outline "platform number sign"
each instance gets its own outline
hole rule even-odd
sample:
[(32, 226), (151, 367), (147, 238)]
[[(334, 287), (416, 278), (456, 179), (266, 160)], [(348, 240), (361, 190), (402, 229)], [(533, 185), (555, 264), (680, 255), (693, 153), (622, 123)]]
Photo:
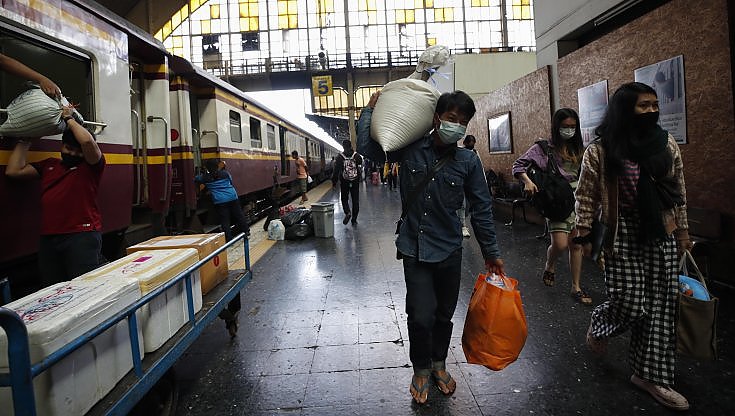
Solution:
[(333, 89), (332, 78), (331, 74), (326, 76), (316, 76), (312, 77), (312, 84), (313, 94), (315, 97), (324, 96), (329, 96), (333, 95)]

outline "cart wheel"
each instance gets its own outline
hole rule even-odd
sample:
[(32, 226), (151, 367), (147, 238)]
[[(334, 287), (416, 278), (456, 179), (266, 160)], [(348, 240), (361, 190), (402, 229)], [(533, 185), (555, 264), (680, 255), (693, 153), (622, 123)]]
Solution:
[(173, 370), (169, 370), (164, 375), (138, 403), (127, 416), (174, 416), (176, 412), (178, 397), (178, 385)]

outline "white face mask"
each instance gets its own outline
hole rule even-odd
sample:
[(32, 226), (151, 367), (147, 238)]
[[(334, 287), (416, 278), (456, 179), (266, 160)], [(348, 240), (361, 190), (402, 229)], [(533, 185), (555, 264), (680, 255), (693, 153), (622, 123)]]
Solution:
[(441, 141), (445, 144), (449, 145), (455, 143), (464, 137), (466, 132), (466, 127), (458, 123), (455, 123), (443, 120), (440, 119), (440, 125), (437, 132)]
[(573, 138), (576, 132), (576, 128), (559, 128), (559, 133), (561, 137), (567, 140)]

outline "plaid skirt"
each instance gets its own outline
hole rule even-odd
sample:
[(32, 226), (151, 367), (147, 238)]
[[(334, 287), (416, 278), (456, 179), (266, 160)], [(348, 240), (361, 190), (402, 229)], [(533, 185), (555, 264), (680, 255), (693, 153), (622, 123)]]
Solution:
[(619, 216), (617, 239), (614, 244), (614, 255), (606, 258), (605, 279), (608, 300), (594, 309), (591, 319), (592, 335), (596, 337), (612, 337), (631, 329), (629, 361), (633, 371), (639, 377), (659, 385), (674, 386), (676, 336), (675, 332), (678, 283), (677, 243), (671, 236), (657, 243), (642, 244), (638, 239), (639, 221), (637, 213), (627, 213)]

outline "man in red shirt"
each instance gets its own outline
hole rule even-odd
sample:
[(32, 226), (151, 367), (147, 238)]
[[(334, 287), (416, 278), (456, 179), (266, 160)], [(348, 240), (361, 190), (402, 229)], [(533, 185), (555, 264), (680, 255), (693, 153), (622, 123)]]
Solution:
[(18, 141), (9, 159), (6, 171), (7, 176), (18, 179), (31, 179), (40, 178), (41, 194), (41, 235), (39, 251), (39, 265), (41, 273), (41, 282), (44, 287), (56, 283), (69, 280), (94, 269), (99, 265), (101, 256), (101, 217), (96, 199), (99, 185), (105, 166), (105, 160), (92, 134), (72, 117), (73, 107), (67, 105), (61, 113), (67, 127), (62, 135), (61, 158), (49, 158), (34, 164), (27, 163), (27, 153), (31, 142), (22, 139)]

